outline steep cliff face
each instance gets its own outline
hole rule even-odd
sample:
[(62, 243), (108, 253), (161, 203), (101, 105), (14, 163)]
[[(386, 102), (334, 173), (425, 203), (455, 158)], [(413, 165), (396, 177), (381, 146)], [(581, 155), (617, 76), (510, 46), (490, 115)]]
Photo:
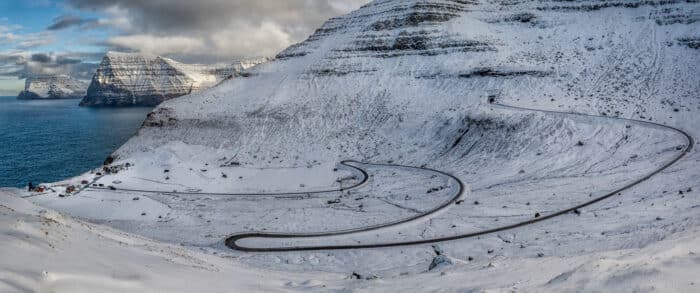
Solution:
[(233, 64), (213, 65), (184, 64), (168, 58), (138, 54), (109, 52), (104, 58), (92, 81), (85, 97), (81, 102), (81, 106), (155, 106), (166, 100), (195, 92), (215, 85), (223, 80), (236, 75), (257, 64), (267, 59), (248, 60)]
[(25, 82), (25, 90), (19, 93), (17, 99), (78, 99), (85, 96), (88, 85), (87, 83), (67, 76), (59, 75), (61, 76), (39, 76), (27, 78)]

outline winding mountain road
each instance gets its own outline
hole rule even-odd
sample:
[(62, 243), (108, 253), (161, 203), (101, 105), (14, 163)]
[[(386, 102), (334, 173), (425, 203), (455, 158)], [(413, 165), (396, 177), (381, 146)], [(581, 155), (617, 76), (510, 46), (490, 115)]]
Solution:
[(358, 182), (350, 186), (324, 190), (297, 192), (280, 192), (258, 193), (224, 193), (202, 192), (187, 192), (169, 191), (147, 190), (123, 188), (118, 188), (114, 187), (110, 188), (102, 187), (87, 187), (84, 189), (106, 191), (119, 191), (145, 193), (170, 194), (181, 195), (209, 195), (232, 196), (251, 196), (262, 197), (287, 198), (295, 196), (315, 194), (321, 194), (337, 192), (341, 192), (358, 188), (365, 184), (368, 181), (369, 177), (368, 173), (363, 169), (351, 164), (360, 164), (376, 166), (388, 166), (390, 165), (378, 164), (368, 164), (359, 162), (352, 160), (345, 160), (340, 162), (340, 165), (356, 170), (362, 175), (362, 179)]
[[(655, 127), (677, 132), (686, 138), (687, 144), (675, 158), (647, 175), (603, 195), (580, 204), (549, 214), (518, 223), (475, 232), (451, 236), (416, 240), (412, 241), (392, 242), (368, 244), (331, 245), (280, 247), (251, 247), (238, 244), (240, 240), (253, 238), (264, 239), (288, 239), (311, 238), (345, 235), (391, 227), (427, 217), (446, 208), (457, 200), (461, 195), (454, 196), (451, 201), (445, 204), (418, 216), (403, 220), (384, 224), (347, 230), (318, 233), (265, 233), (259, 232), (235, 234), (225, 240), (226, 247), (236, 250), (250, 252), (283, 252), (329, 250), (342, 250), (380, 248), (427, 244), (469, 238), (505, 231), (541, 222), (571, 213), (577, 210), (605, 200), (648, 180), (672, 166), (691, 152), (695, 143), (694, 138), (689, 134), (681, 129), (653, 122), (623, 118), (576, 113), (572, 113), (532, 109), (491, 103), (495, 106), (522, 111), (532, 111), (560, 115), (570, 115), (603, 119), (611, 119)], [(460, 194), (464, 185), (459, 179), (447, 173), (436, 170), (431, 170), (453, 178), (461, 185)]]
[(148, 190), (126, 189), (113, 189), (89, 187), (85, 189), (150, 193), (197, 195), (252, 196), (271, 196), (277, 198), (286, 198), (293, 196), (341, 192), (358, 188), (367, 182), (369, 176), (365, 170), (352, 164), (361, 164), (371, 166), (395, 167), (415, 169), (424, 172), (433, 172), (449, 178), (457, 183), (458, 187), (447, 201), (425, 212), (403, 219), (376, 225), (343, 230), (313, 233), (282, 233), (250, 232), (235, 234), (225, 239), (225, 245), (231, 249), (246, 252), (280, 252), (364, 249), (405, 246), (427, 244), (469, 238), (513, 229), (541, 222), (571, 213), (577, 210), (605, 200), (648, 180), (672, 166), (692, 151), (695, 142), (692, 136), (681, 129), (653, 122), (616, 117), (533, 109), (490, 103), (492, 106), (521, 111), (533, 111), (557, 115), (569, 115), (602, 119), (609, 119), (664, 129), (675, 132), (686, 138), (687, 144), (682, 148), (678, 148), (679, 154), (667, 163), (646, 175), (601, 196), (565, 209), (525, 221), (495, 228), (457, 235), (408, 241), (379, 243), (336, 245), (302, 246), (272, 247), (255, 247), (238, 244), (243, 239), (288, 239), (319, 238), (333, 236), (347, 235), (393, 227), (426, 218), (448, 208), (457, 202), (463, 195), (465, 187), (463, 182), (458, 178), (445, 172), (428, 168), (391, 164), (379, 164), (363, 163), (352, 160), (341, 161), (341, 165), (357, 170), (364, 177), (360, 181), (349, 187), (315, 191), (299, 192), (253, 193), (225, 193), (175, 192)]

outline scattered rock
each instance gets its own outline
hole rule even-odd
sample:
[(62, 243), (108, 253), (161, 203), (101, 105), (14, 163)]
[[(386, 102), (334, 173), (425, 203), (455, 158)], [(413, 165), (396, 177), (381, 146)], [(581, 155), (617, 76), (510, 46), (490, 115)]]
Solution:
[(140, 198), (139, 197), (135, 197), (131, 200), (136, 201), (140, 200)]
[(479, 201), (474, 201), (474, 205), (479, 205), (480, 204)]
[(582, 141), (578, 141), (576, 145), (579, 146), (584, 146), (584, 142)]
[(335, 200), (330, 200), (326, 203), (331, 204), (337, 204), (341, 202), (341, 199), (333, 199)]
[(540, 213), (536, 213), (535, 216), (535, 218), (539, 218), (541, 216)]
[(459, 200), (455, 203), (458, 205), (460, 205), (464, 203), (464, 200)]
[(116, 188), (115, 187), (110, 185), (109, 187), (108, 185), (108, 189), (111, 190), (116, 190)]
[(507, 235), (503, 234), (498, 234), (497, 237), (505, 243), (512, 243), (512, 242), (515, 238), (515, 234), (511, 234)]
[(142, 211), (141, 216), (146, 216), (146, 214), (147, 213), (143, 212)]
[(437, 255), (432, 261), (429, 266), (428, 271), (431, 271), (445, 267), (453, 265), (453, 262), (447, 257), (443, 255)]

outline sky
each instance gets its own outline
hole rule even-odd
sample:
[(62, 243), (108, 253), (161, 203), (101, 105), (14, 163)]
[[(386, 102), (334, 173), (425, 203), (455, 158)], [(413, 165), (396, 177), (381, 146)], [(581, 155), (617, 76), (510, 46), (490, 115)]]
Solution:
[(303, 40), (329, 18), (347, 13), (358, 8), (370, 0), (0, 0), (0, 95), (16, 95), (24, 86), (24, 78), (36, 75), (66, 74), (82, 79), (89, 79), (106, 51), (137, 52), (170, 57), (185, 62), (200, 63), (231, 62), (237, 59), (249, 57), (273, 56), (278, 52), (290, 45)]

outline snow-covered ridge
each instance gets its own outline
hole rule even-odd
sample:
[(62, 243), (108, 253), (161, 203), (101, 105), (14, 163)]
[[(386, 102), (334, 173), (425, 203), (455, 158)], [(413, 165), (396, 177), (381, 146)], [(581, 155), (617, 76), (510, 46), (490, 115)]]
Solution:
[(168, 58), (143, 54), (108, 52), (104, 58), (92, 80), (86, 96), (81, 102), (81, 106), (126, 106), (139, 105), (154, 106), (166, 100), (195, 92), (215, 85), (224, 80), (238, 76), (251, 67), (267, 61), (266, 58), (244, 60), (231, 64), (204, 65), (198, 64), (184, 64)]
[(86, 82), (63, 75), (55, 75), (53, 76), (40, 76), (28, 77), (25, 82), (25, 89), (18, 94), (18, 99), (75, 99), (82, 98), (86, 93), (88, 85)]

